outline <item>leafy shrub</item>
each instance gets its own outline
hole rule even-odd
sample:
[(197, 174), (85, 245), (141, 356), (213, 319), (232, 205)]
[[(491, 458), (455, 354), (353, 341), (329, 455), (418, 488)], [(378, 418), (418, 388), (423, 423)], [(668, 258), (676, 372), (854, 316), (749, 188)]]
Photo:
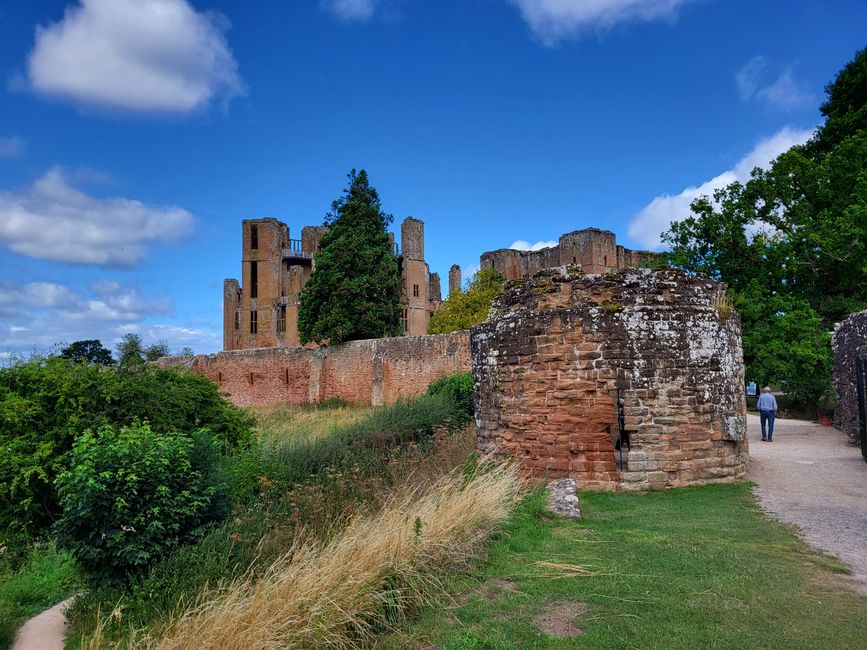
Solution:
[(465, 291), (450, 293), (448, 297), (432, 315), (428, 327), (428, 334), (444, 334), (469, 328), (486, 321), (493, 303), (501, 294), (505, 285), (505, 278), (495, 270), (486, 268), (476, 272), (469, 282)]
[[(202, 528), (192, 541), (159, 560), (125, 584), (101, 585), (77, 597), (67, 616), (73, 628), (69, 647), (78, 647), (80, 638), (94, 628), (97, 612), (108, 613), (122, 600), (122, 616), (111, 619), (103, 632), (115, 640), (124, 639), (132, 629), (142, 629), (169, 618), (181, 603), (194, 602), (203, 588), (246, 575), (259, 575), (299, 539), (329, 539), (352, 514), (369, 511), (394, 491), (394, 486), (412, 476), (418, 486), (462, 466), (469, 450), (474, 447), (475, 436), (464, 429), (447, 436), (441, 431), (453, 421), (455, 410), (448, 399), (440, 396), (416, 398), (378, 409), (356, 432), (390, 429), (404, 417), (412, 425), (421, 444), (410, 441), (402, 445), (383, 448), (369, 444), (362, 454), (339, 456), (325, 454), (326, 447), (318, 446), (320, 456), (306, 455), (302, 449), (321, 439), (305, 437), (287, 444), (265, 444), (240, 449), (223, 458), (224, 471), (244, 488), (231, 499), (231, 515), (224, 520)], [(357, 423), (348, 423), (323, 437), (344, 436)], [(474, 461), (463, 471), (466, 481), (477, 471)], [(427, 443), (428, 432), (435, 432), (436, 446)], [(318, 467), (323, 469), (314, 475), (307, 471)], [(322, 418), (333, 418), (333, 413), (322, 413)], [(270, 440), (266, 430), (263, 440)]]
[(168, 553), (188, 539), (197, 527), (224, 514), (224, 487), (217, 471), (219, 456), (219, 446), (204, 429), (190, 434), (156, 433), (146, 424), (137, 423), (119, 430), (105, 425), (96, 433), (86, 432), (74, 442), (70, 469), (58, 476), (57, 483), (63, 514), (57, 524), (60, 542), (71, 549), (78, 561), (95, 576), (105, 578), (123, 578)]
[(152, 431), (189, 433), (203, 427), (227, 449), (248, 444), (252, 437), (253, 417), (225, 400), (215, 385), (204, 377), (181, 371), (148, 366), (135, 373), (126, 373), (92, 364), (76, 363), (69, 359), (50, 357), (19, 363), (0, 370), (0, 546), (7, 545), (13, 552), (26, 546), (27, 541), (47, 529), (60, 512), (53, 480), (68, 466), (73, 442), (87, 429), (95, 430), (105, 425), (130, 426), (137, 420), (147, 421)]
[(470, 419), (474, 414), (474, 385), (472, 373), (467, 372), (465, 373), (458, 373), (440, 378), (429, 385), (427, 391), (427, 395), (435, 395), (442, 394), (447, 396), (455, 402), (467, 415)]

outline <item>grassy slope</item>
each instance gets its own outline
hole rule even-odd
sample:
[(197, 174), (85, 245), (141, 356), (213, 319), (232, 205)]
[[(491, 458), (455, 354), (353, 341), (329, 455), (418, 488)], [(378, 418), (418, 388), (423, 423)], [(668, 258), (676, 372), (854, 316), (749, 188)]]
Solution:
[[(757, 507), (748, 485), (719, 485), (644, 494), (582, 494), (583, 523), (578, 524), (542, 514), (542, 497), (537, 493), (529, 498), (507, 534), (492, 547), (489, 562), (473, 577), (453, 581), (449, 588), (458, 594), (455, 605), (429, 610), (404, 637), (382, 640), (383, 647), (423, 647), (433, 642), (444, 650), (494, 648), (827, 648), (862, 648), (867, 638), (867, 600), (840, 586), (844, 566), (804, 545), (787, 527), (766, 519)], [(587, 603), (589, 609), (574, 620), (585, 634), (570, 639), (545, 636), (532, 622), (546, 604), (559, 600)], [(556, 570), (537, 565), (537, 561), (567, 563), (587, 568), (594, 574), (559, 578)], [(494, 579), (507, 578), (518, 583), (515, 591), (497, 589)]]
[(0, 573), (0, 648), (7, 648), (11, 643), (18, 628), (25, 620), (62, 600), (80, 586), (80, 579), (74, 564), (68, 553), (49, 547), (32, 551), (29, 560), (15, 572)]
[(261, 438), (276, 441), (282, 441), (302, 439), (306, 441), (313, 440), (331, 434), (343, 427), (355, 424), (371, 414), (374, 408), (345, 404), (336, 404), (330, 407), (299, 406), (286, 404), (274, 405), (251, 407), (258, 419), (258, 431)]
[[(393, 486), (403, 482), (424, 483), (463, 465), (475, 444), (475, 434), (464, 428), (449, 435), (435, 433), (457, 415), (453, 406), (440, 397), (427, 397), (379, 408), (340, 406), (327, 408), (283, 407), (260, 410), (259, 433), (264, 446), (228, 456), (226, 469), (240, 499), (227, 521), (210, 527), (202, 539), (177, 550), (172, 555), (154, 564), (148, 573), (136, 579), (128, 589), (108, 588), (94, 590), (78, 598), (70, 611), (71, 627), (66, 647), (77, 647), (95, 628), (98, 610), (104, 616), (120, 603), (120, 615), (103, 632), (103, 638), (118, 638), (129, 633), (129, 626), (157, 628), (181, 599), (189, 600), (205, 585), (235, 578), (253, 565), (261, 570), (290, 547), (299, 534), (329, 537), (352, 514), (373, 510), (393, 493)], [(366, 444), (350, 450), (350, 442)]]

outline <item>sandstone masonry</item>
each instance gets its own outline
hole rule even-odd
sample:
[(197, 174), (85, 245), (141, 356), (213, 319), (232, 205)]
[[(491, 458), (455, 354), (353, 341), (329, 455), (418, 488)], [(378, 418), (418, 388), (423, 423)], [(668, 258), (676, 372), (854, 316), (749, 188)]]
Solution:
[(859, 444), (859, 421), (856, 384), (856, 367), (855, 360), (857, 356), (867, 356), (867, 310), (851, 315), (836, 326), (832, 339), (832, 349), (834, 357), (833, 383), (837, 397), (834, 418), (834, 426), (846, 433), (853, 444)]
[[(511, 283), (495, 305), (488, 322), (472, 329), (471, 336), (479, 449), (497, 456), (516, 458), (528, 476), (549, 479), (574, 478), (582, 489), (633, 490), (737, 480), (745, 476), (748, 451), (745, 429), (744, 375), (739, 318), (723, 303), (725, 285), (669, 269), (629, 269), (601, 275), (583, 273), (578, 265), (539, 272), (535, 277)], [(615, 451), (618, 399), (623, 400), (626, 429), (632, 431), (630, 451)]]
[(530, 277), (542, 270), (568, 265), (579, 265), (587, 273), (605, 273), (620, 269), (642, 267), (648, 259), (657, 257), (653, 252), (631, 250), (617, 244), (615, 234), (611, 231), (589, 228), (566, 233), (560, 237), (558, 245), (534, 251), (503, 249), (482, 253), (480, 260), (480, 268), (491, 268), (496, 270), (508, 280), (513, 280)]
[[(302, 229), (300, 239), (291, 239), (288, 225), (273, 218), (246, 220), (242, 221), (242, 283), (230, 278), (224, 281), (223, 350), (271, 347), (300, 347), (297, 322), (301, 291), (313, 272), (322, 237), (328, 230), (327, 226), (307, 226)], [(424, 222), (408, 216), (401, 224), (401, 249), (391, 236), (393, 251), (398, 263), (404, 307), (402, 322), (405, 332), (411, 336), (425, 335), (431, 314), (441, 301), (439, 275), (431, 272), (424, 258)]]
[(233, 403), (242, 406), (282, 403), (300, 404), (317, 403), (330, 398), (338, 398), (354, 403), (376, 405), (393, 403), (398, 397), (422, 394), (429, 383), (447, 374), (470, 371), (469, 333), (464, 331), (445, 335), (361, 340), (315, 349), (278, 347), (220, 352), (215, 354), (184, 357), (164, 357), (155, 363), (164, 366), (182, 366), (207, 377), (219, 385)]

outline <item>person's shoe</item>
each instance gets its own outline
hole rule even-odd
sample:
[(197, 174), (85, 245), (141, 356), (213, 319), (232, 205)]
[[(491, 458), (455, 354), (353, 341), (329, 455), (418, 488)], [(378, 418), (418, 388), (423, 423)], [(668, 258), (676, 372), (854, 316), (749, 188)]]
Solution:
[(767, 441), (768, 439), (767, 437), (763, 437), (762, 436), (761, 441)]

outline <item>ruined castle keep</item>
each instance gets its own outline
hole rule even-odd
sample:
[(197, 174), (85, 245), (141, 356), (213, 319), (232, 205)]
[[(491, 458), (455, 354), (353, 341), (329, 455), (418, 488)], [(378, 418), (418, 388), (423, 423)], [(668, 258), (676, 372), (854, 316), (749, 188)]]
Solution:
[[(307, 226), (301, 229), (301, 239), (292, 239), (287, 225), (273, 218), (242, 221), (242, 280), (228, 279), (224, 280), (223, 350), (274, 347), (300, 347), (297, 320), (301, 291), (312, 273), (322, 237), (327, 231), (327, 226)], [(401, 225), (401, 246), (392, 243), (400, 273), (404, 304), (403, 325), (405, 333), (410, 336), (426, 335), (431, 313), (441, 301), (439, 274), (431, 274), (424, 258), (424, 222), (408, 216)]]
[[(744, 373), (739, 319), (724, 302), (725, 285), (670, 269), (627, 269), (607, 274), (587, 274), (578, 265), (542, 271), (530, 279), (520, 279), (510, 284), (495, 304), (487, 323), (471, 329), (471, 349), (476, 392), (476, 422), (480, 450), (502, 457), (515, 457), (528, 476), (549, 479), (572, 477), (582, 489), (648, 489), (744, 478), (748, 456), (745, 423)], [(619, 399), (623, 406), (625, 429), (630, 431), (631, 447), (616, 451)]]
[(530, 277), (542, 270), (568, 265), (580, 265), (583, 271), (589, 273), (606, 273), (621, 269), (639, 267), (643, 266), (646, 258), (656, 255), (646, 251), (633, 251), (617, 244), (615, 234), (611, 231), (589, 228), (566, 233), (560, 237), (558, 245), (534, 251), (527, 251), (512, 249), (501, 249), (484, 253), (480, 257), (480, 268), (493, 268), (510, 281)]
[[(481, 267), (496, 269), (510, 281), (483, 325), (444, 336), (422, 336), (440, 299), (440, 281), (424, 261), (424, 223), (408, 217), (401, 226), (401, 249), (394, 247), (404, 288), (405, 328), (410, 336), (350, 342), (317, 349), (299, 347), (297, 319), (300, 292), (313, 270), (324, 227), (304, 227), (300, 240), (290, 239), (288, 226), (273, 218), (243, 221), (242, 281), (225, 280), (223, 353), (160, 359), (160, 365), (180, 365), (212, 378), (235, 404), (313, 403), (332, 398), (376, 405), (424, 392), (430, 382), (445, 375), (473, 369), (478, 447), (483, 453), (516, 459), (528, 477), (543, 479), (574, 478), (581, 489), (640, 490), (744, 479), (748, 457), (740, 319), (725, 301), (725, 284), (664, 267), (640, 268), (650, 254), (618, 247), (613, 233), (592, 228), (563, 234), (558, 245), (537, 251), (499, 250), (482, 254)], [(460, 268), (456, 264), (449, 271), (449, 291), (460, 290)], [(618, 445), (621, 427), (627, 431), (629, 444)]]

